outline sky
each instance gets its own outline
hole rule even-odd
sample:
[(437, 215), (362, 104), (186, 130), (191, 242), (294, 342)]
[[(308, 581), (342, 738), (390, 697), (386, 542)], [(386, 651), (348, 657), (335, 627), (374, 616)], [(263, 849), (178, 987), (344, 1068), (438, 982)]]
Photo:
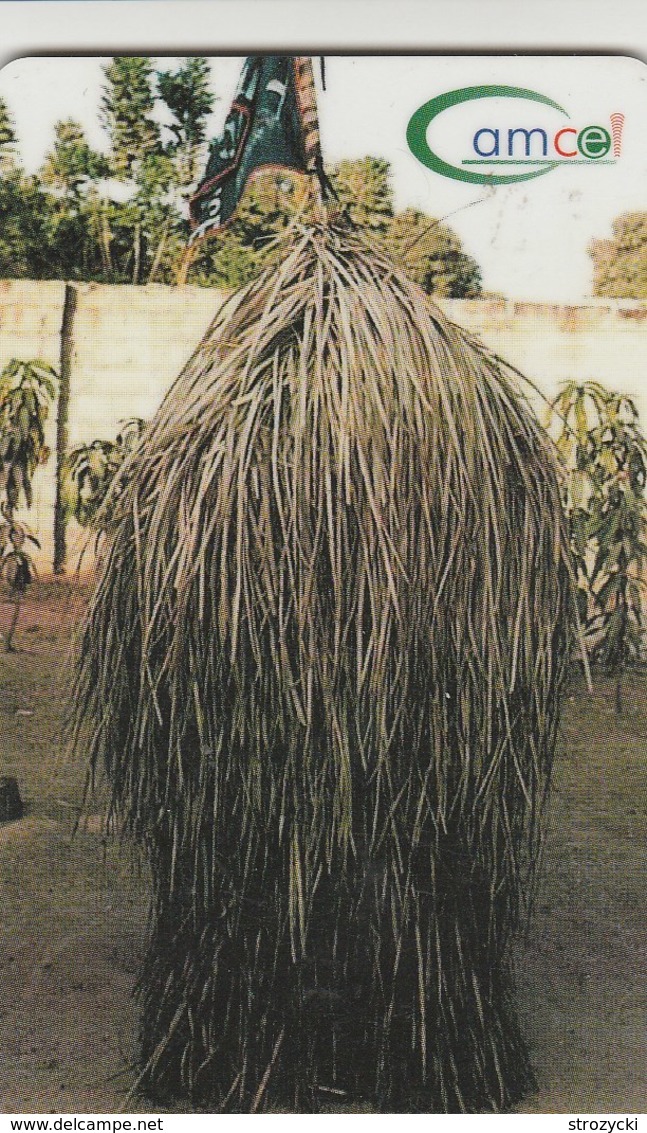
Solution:
[[(574, 303), (586, 301), (592, 291), (591, 239), (610, 237), (612, 220), (622, 212), (647, 209), (647, 67), (633, 58), (618, 56), (332, 56), (326, 58), (326, 89), (322, 91), (317, 69), (319, 111), (324, 157), (329, 162), (371, 155), (386, 158), (391, 164), (397, 209), (413, 206), (450, 224), (481, 268), (485, 290), (517, 300)], [(610, 131), (610, 114), (624, 115), (620, 155), (614, 160), (568, 160), (536, 179), (501, 185), (468, 184), (430, 170), (408, 149), (407, 126), (416, 109), (447, 92), (485, 85), (523, 88), (553, 101), (561, 110), (529, 99), (497, 97), (473, 99), (447, 109), (430, 124), (426, 137), (431, 150), (464, 170), (466, 157), (490, 152), (497, 136), (503, 151), (509, 128), (544, 131), (551, 147), (558, 129), (576, 130), (563, 137), (562, 146), (572, 145), (583, 128), (598, 125)], [(93, 145), (105, 149), (108, 143), (98, 121), (105, 58), (44, 58), (15, 60), (0, 71), (0, 94), (6, 99), (15, 120), (23, 163), (35, 172), (52, 143), (55, 121), (71, 116), (81, 121)], [(242, 63), (241, 57), (214, 57), (211, 76), (218, 101), (210, 128), (216, 135), (227, 112)], [(541, 155), (542, 135), (532, 135), (530, 157)], [(524, 135), (517, 137), (515, 156), (523, 155)], [(173, 59), (157, 59), (159, 66), (173, 67)], [(479, 150), (474, 147), (478, 130), (491, 131), (481, 135)]]

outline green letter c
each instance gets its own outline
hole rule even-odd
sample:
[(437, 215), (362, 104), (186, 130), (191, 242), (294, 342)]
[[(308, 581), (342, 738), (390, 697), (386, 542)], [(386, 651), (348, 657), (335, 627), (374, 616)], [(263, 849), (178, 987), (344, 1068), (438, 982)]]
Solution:
[(500, 97), (525, 99), (545, 104), (568, 116), (564, 108), (546, 96), (527, 89), (508, 86), (487, 85), (463, 88), (445, 93), (427, 102), (412, 115), (407, 128), (407, 142), (414, 156), (424, 165), (442, 176), (475, 184), (506, 184), (531, 179), (542, 175), (554, 169), (558, 162), (549, 164), (533, 171), (515, 174), (487, 174), (462, 169), (446, 162), (431, 150), (428, 144), (426, 134), (431, 121), (444, 111), (461, 103), (478, 99)]

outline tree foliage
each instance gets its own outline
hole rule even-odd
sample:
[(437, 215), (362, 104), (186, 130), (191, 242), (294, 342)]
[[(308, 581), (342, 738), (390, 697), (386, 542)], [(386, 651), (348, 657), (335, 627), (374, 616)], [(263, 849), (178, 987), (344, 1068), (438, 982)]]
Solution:
[(102, 100), (102, 121), (109, 135), (112, 167), (116, 175), (123, 177), (132, 177), (145, 158), (160, 149), (160, 128), (153, 116), (155, 101), (152, 85), (153, 67), (149, 57), (117, 56), (104, 68), (105, 84)]
[(394, 206), (389, 163), (384, 159), (368, 156), (358, 160), (343, 160), (330, 170), (330, 179), (341, 206), (355, 226), (371, 234), (385, 236), (394, 214)]
[(409, 208), (393, 217), (385, 233), (385, 245), (391, 256), (427, 293), (456, 298), (473, 298), (481, 292), (481, 277), (479, 268), (475, 261), (465, 253), (458, 237), (448, 226), (431, 218), (418, 210)]
[(109, 167), (107, 159), (92, 148), (88, 143), (82, 126), (74, 118), (57, 122), (54, 129), (55, 141), (52, 150), (47, 154), (40, 173), (42, 183), (67, 200), (72, 200), (78, 203), (88, 183), (108, 175)]
[(239, 287), (253, 279), (267, 265), (276, 261), (280, 254), (277, 240), (293, 218), (306, 206), (305, 185), (302, 179), (287, 172), (260, 177), (250, 182), (233, 219), (217, 237), (203, 243), (199, 248), (192, 272), (193, 281), (203, 284), (231, 288)]
[(16, 142), (17, 142), (13, 120), (11, 116), (7, 105), (4, 99), (0, 98), (0, 171), (4, 174), (15, 166), (16, 160)]
[(36, 179), (28, 176), (20, 169), (15, 169), (0, 177), (0, 278), (24, 278), (47, 279), (56, 278), (58, 266), (57, 258), (48, 241), (50, 213), (48, 198)]
[(44, 211), (44, 242), (55, 276), (67, 279), (101, 279), (103, 272), (101, 216), (105, 206), (99, 184), (110, 172), (108, 159), (89, 145), (82, 127), (74, 118), (56, 122), (54, 144), (45, 158), (39, 173), (40, 184), (46, 195), (46, 207)]
[(557, 431), (557, 445), (568, 471), (563, 490), (565, 510), (569, 521), (572, 552), (577, 571), (581, 618), (591, 657), (617, 676), (616, 703), (620, 711), (622, 674), (628, 664), (642, 655), (644, 627), (644, 568), (647, 557), (647, 508), (645, 498), (645, 483), (647, 468), (647, 445), (634, 402), (623, 394), (613, 393), (594, 381), (566, 383), (551, 406), (551, 419)]
[(612, 238), (607, 240), (594, 240), (589, 249), (593, 262), (593, 290), (596, 295), (620, 298), (647, 299), (647, 212), (631, 212), (619, 216), (612, 224)]
[(39, 545), (28, 525), (17, 518), (15, 513), (21, 504), (32, 507), (32, 478), (37, 467), (49, 458), (49, 450), (45, 444), (44, 425), (56, 393), (57, 375), (52, 368), (40, 360), (22, 361), (14, 359), (6, 365), (0, 377), (0, 578), (8, 587), (14, 603), (12, 619), (5, 637), (6, 651), (13, 650), (13, 637), (18, 619), (22, 595), (35, 576), (35, 567), (27, 548), (28, 543)]
[[(0, 273), (6, 277), (59, 278), (117, 283), (177, 282), (189, 234), (188, 203), (204, 168), (208, 123), (215, 101), (209, 60), (203, 57), (186, 58), (171, 68), (155, 69), (149, 57), (113, 57), (105, 67), (100, 120), (106, 132), (106, 153), (98, 152), (89, 142), (81, 125), (72, 118), (56, 122), (53, 143), (35, 179), (27, 177), (15, 160), (16, 136), (7, 106), (0, 103), (0, 206)], [(451, 229), (418, 210), (395, 211), (390, 165), (383, 157), (368, 156), (343, 160), (327, 171), (337, 199), (331, 205), (406, 270), (429, 293), (459, 298), (480, 292), (480, 271)], [(276, 241), (295, 217), (310, 218), (307, 179), (287, 171), (269, 171), (252, 180), (231, 223), (198, 248), (191, 265), (190, 282), (232, 289), (248, 282), (281, 254)]]
[[(449, 297), (473, 297), (481, 292), (481, 280), (479, 266), (464, 251), (457, 235), (447, 226), (418, 210), (407, 209), (400, 213), (394, 212), (390, 164), (381, 158), (366, 157), (355, 161), (345, 160), (329, 169), (329, 175), (337, 200), (332, 204), (380, 250), (384, 251), (427, 292)], [(295, 216), (307, 210), (308, 200), (302, 179), (288, 174), (271, 174), (258, 179), (249, 186), (234, 219), (218, 237), (202, 246), (194, 264), (192, 278), (197, 282), (236, 287), (248, 282), (279, 254), (275, 240)]]
[(101, 529), (104, 519), (99, 517), (110, 488), (126, 457), (133, 452), (140, 440), (145, 424), (139, 417), (121, 422), (121, 427), (114, 441), (97, 439), (87, 444), (81, 444), (70, 450), (63, 463), (62, 474), (63, 499), (67, 518), (74, 518), (81, 526)]
[(207, 121), (215, 103), (215, 96), (210, 88), (210, 69), (208, 60), (203, 57), (192, 57), (184, 60), (175, 71), (157, 71), (157, 81), (159, 93), (169, 112), (169, 121), (166, 127), (172, 138), (166, 145), (166, 152), (174, 158), (180, 188), (185, 192), (197, 183), (201, 172), (200, 162), (205, 141)]
[(331, 170), (330, 178), (341, 208), (355, 226), (374, 239), (406, 273), (428, 293), (457, 298), (472, 297), (481, 293), (480, 271), (476, 262), (464, 252), (459, 238), (449, 227), (417, 209), (408, 208), (401, 212), (395, 212), (390, 164), (381, 158), (367, 157), (354, 161), (342, 161)]
[(27, 176), (19, 164), (17, 154), (17, 141), (13, 120), (5, 101), (0, 98), (0, 277), (19, 278), (52, 278), (55, 274), (55, 257), (51, 256), (47, 240), (48, 198), (38, 178)]
[(32, 503), (31, 480), (36, 467), (48, 458), (49, 450), (45, 444), (44, 427), (50, 404), (56, 393), (56, 375), (50, 366), (39, 360), (26, 362), (13, 359), (6, 365), (0, 376), (0, 490), (4, 492), (8, 505), (12, 508), (18, 507), (22, 499), (29, 508)]

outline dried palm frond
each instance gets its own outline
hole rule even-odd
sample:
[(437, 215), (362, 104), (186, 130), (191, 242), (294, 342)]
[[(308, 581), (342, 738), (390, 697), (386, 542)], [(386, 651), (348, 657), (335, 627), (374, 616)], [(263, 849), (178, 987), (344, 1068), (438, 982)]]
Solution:
[(531, 879), (555, 739), (573, 597), (554, 453), (508, 370), (440, 312), (430, 299), (384, 258), (344, 231), (298, 229), (284, 259), (224, 306), (123, 469), (100, 578), (82, 635), (76, 694), (80, 735), (88, 723), (92, 765), (108, 775), (115, 813), (149, 858), (154, 891), (152, 935), (140, 985), (143, 1005), (141, 1083), (158, 1097), (171, 1092), (223, 1110), (252, 1111), (276, 1104), (307, 1112), (331, 1097), (363, 1098), (384, 1109), (493, 1111), (513, 1104), (533, 1079), (515, 1016), (509, 954)]

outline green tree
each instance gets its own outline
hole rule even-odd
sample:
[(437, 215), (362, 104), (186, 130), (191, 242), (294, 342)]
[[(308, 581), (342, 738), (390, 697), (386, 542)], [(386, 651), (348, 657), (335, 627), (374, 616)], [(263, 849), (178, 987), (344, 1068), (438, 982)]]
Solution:
[(53, 149), (47, 154), (40, 172), (40, 178), (42, 183), (67, 200), (79, 201), (88, 183), (107, 176), (109, 172), (107, 159), (88, 144), (82, 125), (73, 119), (58, 121), (54, 127), (55, 137)]
[(625, 395), (611, 392), (594, 381), (566, 383), (552, 404), (550, 419), (557, 432), (556, 441), (568, 473), (563, 488), (564, 507), (570, 526), (571, 548), (576, 569), (580, 601), (580, 615), (591, 656), (616, 676), (616, 711), (622, 709), (622, 677), (627, 664), (641, 656), (644, 627), (644, 568), (647, 557), (647, 508), (645, 498), (645, 482), (647, 470), (647, 442), (642, 432), (635, 403)]
[(481, 293), (481, 279), (480, 270), (476, 262), (464, 252), (459, 237), (448, 227), (412, 207), (392, 217), (384, 236), (384, 245), (395, 262), (428, 293), (455, 298), (473, 298)]
[(26, 547), (28, 541), (38, 546), (38, 541), (28, 527), (17, 519), (15, 512), (22, 502), (32, 507), (32, 477), (37, 467), (49, 458), (49, 450), (45, 444), (44, 425), (56, 392), (57, 376), (52, 368), (39, 360), (26, 362), (13, 359), (0, 374), (0, 508), (0, 578), (8, 587), (13, 600), (13, 612), (5, 640), (6, 652), (13, 651), (13, 639), (25, 590), (34, 578), (35, 567)]
[(370, 234), (383, 235), (387, 232), (394, 210), (390, 165), (386, 160), (369, 156), (359, 159), (342, 161), (329, 170), (329, 176), (340, 205), (354, 225)]
[(395, 213), (389, 162), (383, 159), (368, 156), (361, 159), (342, 161), (330, 171), (330, 179), (342, 208), (353, 224), (370, 236), (374, 236), (397, 264), (427, 292), (457, 298), (475, 297), (481, 290), (480, 269), (474, 260), (464, 252), (460, 239), (449, 227), (416, 209), (409, 208), (400, 213)]
[(152, 159), (162, 155), (160, 128), (154, 117), (153, 68), (149, 57), (114, 57), (110, 64), (103, 69), (106, 81), (101, 104), (103, 123), (109, 133), (111, 166), (113, 174), (121, 180), (134, 182), (131, 197), (122, 207), (115, 205), (112, 210), (112, 226), (128, 232), (128, 250), (120, 265), (119, 277), (135, 283), (141, 282), (143, 275), (142, 265), (146, 202), (142, 205), (142, 189), (147, 177), (146, 169)]
[(14, 125), (7, 105), (4, 99), (0, 98), (0, 173), (5, 174), (16, 166), (17, 161), (16, 154), (16, 137)]
[(50, 216), (50, 201), (34, 177), (27, 177), (21, 169), (17, 168), (0, 177), (0, 278), (26, 278), (43, 279), (56, 278), (58, 264), (48, 242), (48, 227)]
[(141, 278), (141, 282), (152, 282), (158, 275), (166, 282), (174, 282), (176, 267), (185, 245), (188, 234), (188, 226), (180, 212), (178, 194), (177, 170), (172, 157), (165, 153), (151, 155), (143, 162), (137, 184), (137, 192), (132, 206), (139, 211), (139, 220), (144, 241), (142, 257), (145, 271)]
[(256, 178), (249, 184), (233, 219), (225, 228), (199, 247), (192, 270), (192, 278), (197, 284), (232, 288), (242, 286), (257, 275), (266, 265), (280, 259), (281, 251), (278, 239), (297, 214), (305, 208), (304, 181), (286, 172), (264, 174)]
[[(417, 210), (410, 209), (394, 214), (389, 162), (373, 157), (366, 157), (355, 161), (346, 160), (333, 167), (329, 173), (340, 207), (354, 225), (383, 249), (427, 292), (452, 297), (473, 297), (481, 293), (481, 275), (477, 263), (464, 252), (459, 238), (450, 228)], [(302, 180), (289, 174), (272, 173), (258, 177), (250, 184), (231, 223), (200, 248), (193, 264), (192, 278), (195, 282), (228, 288), (240, 286), (256, 275), (269, 262), (281, 254), (276, 240), (295, 216), (306, 208)]]
[(107, 518), (102, 508), (109, 490), (126, 457), (132, 453), (139, 443), (146, 423), (140, 418), (132, 418), (121, 423), (121, 428), (114, 441), (97, 439), (87, 444), (78, 445), (67, 454), (62, 466), (63, 500), (67, 518), (73, 518), (82, 526), (102, 530)]
[(153, 71), (151, 60), (147, 57), (119, 56), (112, 59), (111, 63), (104, 68), (105, 83), (101, 104), (101, 118), (110, 138), (112, 168), (116, 176), (124, 178), (135, 178), (139, 167), (146, 156), (159, 151), (160, 145), (160, 132), (159, 125), (153, 116), (155, 102), (152, 85)]
[(169, 111), (171, 120), (166, 127), (172, 137), (165, 147), (166, 153), (173, 157), (177, 170), (178, 184), (185, 195), (196, 183), (201, 172), (201, 163), (206, 135), (207, 120), (214, 106), (215, 98), (210, 85), (210, 64), (206, 57), (191, 57), (184, 60), (175, 71), (157, 71), (157, 83), (159, 94)]
[(73, 119), (56, 122), (54, 146), (46, 156), (39, 174), (41, 183), (49, 192), (48, 229), (48, 247), (58, 266), (57, 274), (66, 279), (88, 279), (103, 278), (104, 260), (102, 253), (101, 219), (106, 207), (97, 186), (99, 180), (107, 176), (109, 168), (107, 159), (89, 145), (81, 125)]
[[(150, 58), (114, 58), (105, 69), (106, 83), (102, 103), (102, 119), (110, 134), (112, 172), (129, 186), (126, 197), (113, 201), (98, 219), (104, 272), (112, 279), (140, 283), (158, 279), (173, 281), (188, 233), (188, 226), (181, 209), (199, 175), (207, 120), (215, 99), (210, 88), (210, 66), (206, 58), (185, 59), (175, 70), (154, 72)], [(162, 109), (166, 114), (166, 122), (161, 127)]]
[(131, 194), (125, 202), (112, 204), (110, 212), (111, 255), (120, 279), (136, 283), (145, 283), (154, 278), (161, 266), (168, 265), (168, 252), (178, 256), (180, 247), (179, 234), (184, 227), (177, 200), (175, 171), (172, 159), (159, 151), (144, 158), (137, 171), (137, 179), (131, 183)]
[(6, 102), (0, 97), (0, 276), (7, 278), (50, 278), (55, 270), (49, 251), (46, 234), (46, 223), (50, 204), (42, 191), (36, 178), (26, 176), (18, 161), (17, 140), (13, 121)]
[(592, 241), (588, 251), (593, 261), (593, 290), (596, 295), (620, 298), (647, 299), (647, 212), (632, 212), (621, 215), (612, 224), (612, 239)]

